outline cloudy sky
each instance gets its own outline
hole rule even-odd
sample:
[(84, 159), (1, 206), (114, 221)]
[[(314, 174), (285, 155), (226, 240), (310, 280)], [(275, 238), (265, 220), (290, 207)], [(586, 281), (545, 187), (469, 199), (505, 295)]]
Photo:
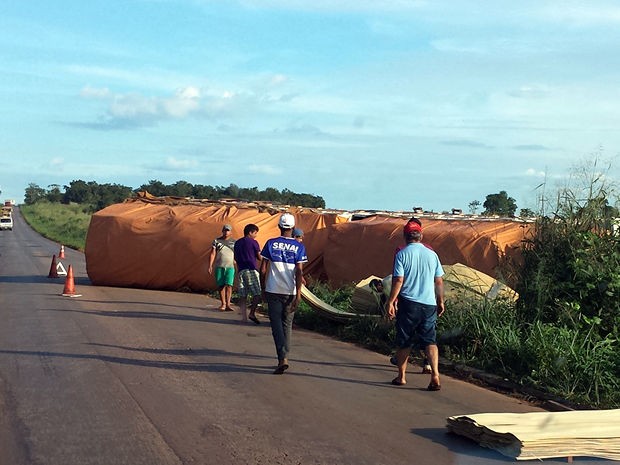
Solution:
[(26, 0), (1, 2), (0, 13), (0, 186), (2, 197), (22, 200), (28, 183), (66, 185), (75, 180), (122, 184), (135, 188), (154, 179), (170, 184), (179, 180), (208, 185), (288, 189), (323, 196), (329, 208), (409, 210), (415, 205), (438, 211), (460, 208), (467, 212), (469, 203), (505, 189), (521, 208), (536, 208), (542, 182), (550, 189), (565, 178), (573, 166), (598, 153), (612, 164), (611, 176), (620, 177), (620, 3), (616, 0), (509, 0)]

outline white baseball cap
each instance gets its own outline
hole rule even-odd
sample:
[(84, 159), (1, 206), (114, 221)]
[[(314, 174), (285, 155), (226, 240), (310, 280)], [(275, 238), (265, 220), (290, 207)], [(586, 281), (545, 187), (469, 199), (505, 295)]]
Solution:
[(278, 225), (282, 228), (285, 229), (290, 229), (294, 228), (295, 224), (295, 219), (293, 215), (289, 213), (283, 213), (280, 217)]

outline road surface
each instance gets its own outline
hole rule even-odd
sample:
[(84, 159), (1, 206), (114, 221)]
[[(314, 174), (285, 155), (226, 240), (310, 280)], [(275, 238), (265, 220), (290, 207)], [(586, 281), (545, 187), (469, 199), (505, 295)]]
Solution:
[(268, 324), (240, 325), (237, 313), (218, 313), (216, 300), (197, 294), (92, 286), (87, 279), (84, 254), (68, 249), (63, 264), (74, 269), (77, 297), (61, 297), (66, 278), (48, 278), (52, 255), (59, 252), (59, 244), (46, 240), (29, 229), (17, 209), (14, 231), (0, 231), (0, 465), (43, 465), (314, 464), (423, 465), (508, 463), (514, 461), (463, 438), (446, 433), (446, 416), (484, 412), (522, 412), (539, 410), (527, 403), (444, 376), (441, 392), (427, 392), (428, 375), (411, 374), (406, 387), (391, 386), (395, 371), (385, 356), (300, 329), (294, 333), (290, 370), (281, 376), (271, 374), (277, 361)]

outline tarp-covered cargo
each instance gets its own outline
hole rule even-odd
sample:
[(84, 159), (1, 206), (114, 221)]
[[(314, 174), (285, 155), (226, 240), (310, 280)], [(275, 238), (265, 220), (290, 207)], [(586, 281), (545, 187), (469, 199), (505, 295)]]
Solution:
[[(88, 274), (93, 284), (141, 288), (202, 291), (216, 289), (214, 278), (206, 272), (213, 239), (220, 236), (223, 224), (231, 224), (234, 239), (242, 237), (244, 225), (252, 222), (260, 228), (257, 239), (261, 247), (269, 238), (279, 235), (278, 219), (282, 209), (254, 205), (201, 202), (147, 197), (109, 206), (93, 215), (88, 231), (85, 250)], [(395, 249), (403, 243), (402, 228), (406, 221), (405, 217), (376, 216), (352, 222), (345, 214), (301, 208), (286, 208), (296, 216), (297, 226), (304, 230), (309, 261), (305, 266), (305, 273), (336, 286), (356, 282), (370, 275), (385, 276), (390, 274)], [(443, 264), (462, 263), (492, 276), (497, 276), (496, 269), (503, 254), (515, 255), (526, 232), (523, 224), (509, 221), (444, 220), (424, 218), (424, 241), (436, 250)]]

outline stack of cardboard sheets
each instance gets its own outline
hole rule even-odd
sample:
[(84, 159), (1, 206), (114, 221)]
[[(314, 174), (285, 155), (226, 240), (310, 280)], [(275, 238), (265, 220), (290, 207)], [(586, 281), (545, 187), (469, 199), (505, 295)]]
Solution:
[(620, 460), (620, 409), (598, 410), (554, 412), (510, 413), (487, 413), (447, 417), (447, 426), (450, 431), (469, 438), (483, 446), (496, 450), (504, 455), (520, 460), (541, 459), (559, 457), (597, 457), (612, 460)]

